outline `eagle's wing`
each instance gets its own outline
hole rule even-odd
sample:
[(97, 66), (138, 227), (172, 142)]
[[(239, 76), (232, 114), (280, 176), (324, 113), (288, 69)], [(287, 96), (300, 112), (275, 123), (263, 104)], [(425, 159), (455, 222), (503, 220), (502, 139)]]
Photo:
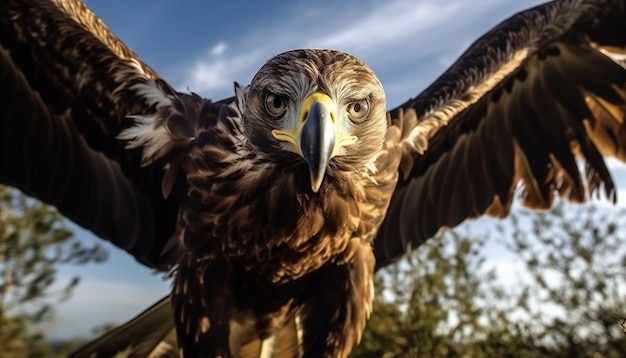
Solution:
[[(71, 354), (68, 358), (114, 357), (122, 351), (130, 358), (160, 358), (179, 357), (177, 341), (174, 323), (172, 319), (173, 313), (172, 304), (168, 295), (124, 324), (104, 334), (82, 346)], [(293, 316), (288, 322), (270, 337), (264, 340), (256, 338), (248, 339), (242, 341), (236, 356), (240, 358), (259, 358), (266, 357), (297, 358), (301, 356), (300, 347), (300, 340), (296, 320)], [(242, 333), (241, 337), (247, 336)]]
[(140, 149), (128, 150), (117, 136), (127, 124), (129, 114), (139, 115), (153, 111), (155, 106), (150, 89), (156, 87), (174, 93), (165, 82), (109, 31), (99, 19), (78, 0), (10, 0), (0, 2), (0, 95), (3, 101), (0, 110), (0, 182), (14, 186), (29, 194), (57, 207), (65, 216), (129, 252), (141, 262), (153, 267), (166, 267), (170, 264), (168, 256), (162, 256), (163, 249), (174, 232), (177, 218), (178, 182), (173, 178), (171, 194), (166, 200), (162, 194), (163, 170), (162, 163), (142, 167)]
[[(142, 149), (128, 149), (124, 141), (118, 139), (120, 132), (129, 126), (127, 114), (141, 115), (156, 112), (154, 94), (170, 93), (182, 100), (204, 103), (196, 96), (176, 93), (113, 34), (80, 0), (11, 0), (0, 2), (0, 96), (3, 100), (0, 109), (0, 182), (11, 185), (58, 208), (65, 216), (127, 251), (146, 266), (167, 269), (178, 252), (169, 242), (175, 231), (182, 187), (177, 177), (169, 178), (168, 198), (163, 197), (164, 176), (163, 163), (172, 159), (168, 157), (147, 166), (142, 164)], [(169, 299), (163, 299), (130, 322), (80, 349), (74, 356), (110, 356), (131, 346), (131, 356), (163, 356), (178, 354)], [(289, 352), (299, 348), (288, 326), (269, 341), (253, 340), (242, 347), (241, 355), (257, 358), (269, 343), (280, 352)], [(202, 107), (218, 114), (220, 106), (234, 99), (230, 98)], [(173, 131), (186, 128), (167, 128)]]
[[(626, 67), (626, 2), (622, 0), (563, 0), (548, 3), (520, 13), (503, 22), (478, 40), (438, 79), (417, 97), (390, 111), (392, 127), (403, 127), (405, 135), (398, 148), (403, 152), (400, 168), (401, 176), (384, 222), (375, 241), (375, 250), (378, 267), (386, 265), (434, 235), (441, 227), (454, 227), (464, 220), (487, 214), (499, 217), (508, 216), (514, 195), (518, 191), (524, 206), (534, 209), (549, 209), (557, 196), (575, 202), (583, 202), (592, 194), (604, 193), (610, 200), (615, 200), (615, 188), (603, 155), (626, 160)], [(577, 159), (584, 160), (584, 173), (580, 172)]]
[(178, 357), (178, 349), (172, 315), (173, 313), (169, 296), (166, 296), (128, 322), (114, 329), (91, 341), (72, 353), (69, 357), (74, 358), (98, 356), (96, 357), (112, 357), (121, 352), (127, 352), (129, 358), (134, 357)]

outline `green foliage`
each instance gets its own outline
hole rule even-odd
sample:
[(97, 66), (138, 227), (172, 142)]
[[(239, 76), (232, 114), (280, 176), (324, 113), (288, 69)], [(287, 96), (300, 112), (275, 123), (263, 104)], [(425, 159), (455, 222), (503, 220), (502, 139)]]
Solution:
[(513, 220), (513, 234), (506, 244), (525, 264), (530, 281), (518, 303), (533, 323), (534, 335), (541, 338), (542, 344), (553, 348), (551, 355), (555, 357), (621, 357), (626, 350), (626, 339), (620, 324), (626, 313), (624, 302), (626, 290), (626, 223), (622, 223), (625, 210), (602, 210), (593, 205), (566, 211), (563, 205), (558, 205), (553, 211), (540, 215), (524, 212), (519, 213)]
[(27, 351), (29, 356), (44, 356), (43, 351), (38, 354), (36, 348), (43, 339), (42, 333), (33, 331), (32, 325), (52, 320), (54, 303), (68, 298), (79, 281), (79, 277), (72, 277), (66, 282), (58, 282), (57, 267), (63, 264), (85, 264), (89, 262), (101, 262), (107, 259), (107, 253), (99, 245), (87, 246), (73, 237), (71, 232), (64, 223), (59, 213), (54, 209), (28, 198), (11, 188), (0, 186), (0, 349), (4, 356), (24, 356)]
[[(486, 241), (484, 238), (466, 237), (452, 231), (429, 241), (404, 260), (382, 271), (377, 277), (376, 285), (377, 291), (373, 313), (360, 345), (353, 352), (353, 357), (452, 357), (475, 356), (485, 353), (495, 356), (505, 356), (511, 350), (520, 351), (518, 347), (512, 345), (512, 334), (504, 329), (510, 325), (509, 319), (493, 309), (491, 302), (504, 293), (493, 284), (495, 272), (483, 270), (484, 259), (481, 255), (481, 250)], [(492, 324), (495, 319), (501, 320), (499, 327)], [(485, 345), (486, 340), (492, 344)]]
[[(465, 235), (452, 231), (431, 240), (405, 259), (383, 271), (377, 277), (374, 310), (360, 344), (353, 353), (353, 357), (620, 357), (626, 350), (626, 340), (620, 324), (626, 313), (623, 308), (623, 299), (626, 288), (626, 247), (623, 243), (626, 236), (626, 223), (619, 222), (624, 212), (601, 210), (591, 206), (564, 209), (558, 205), (553, 212), (543, 214), (516, 212), (508, 223), (481, 237)], [(497, 241), (489, 237), (495, 237), (519, 259), (522, 269), (518, 276), (496, 280), (496, 272), (485, 270), (484, 244)]]

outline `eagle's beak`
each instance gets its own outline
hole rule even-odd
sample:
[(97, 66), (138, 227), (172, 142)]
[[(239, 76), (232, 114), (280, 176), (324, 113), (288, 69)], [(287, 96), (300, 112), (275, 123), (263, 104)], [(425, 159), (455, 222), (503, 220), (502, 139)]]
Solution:
[(332, 157), (335, 146), (335, 130), (334, 117), (326, 102), (322, 100), (315, 100), (311, 102), (305, 100), (301, 113), (306, 116), (304, 121), (300, 138), (300, 148), (303, 157), (308, 164), (312, 191), (317, 192), (321, 185), (329, 162)]
[(299, 122), (295, 130), (274, 129), (271, 134), (278, 140), (291, 143), (294, 147), (294, 151), (302, 156), (308, 165), (310, 174), (311, 187), (313, 192), (318, 192), (326, 172), (330, 159), (340, 154), (342, 147), (354, 144), (359, 139), (355, 136), (347, 134), (338, 129), (336, 112), (337, 106), (329, 96), (320, 92), (315, 92), (303, 100), (301, 108)]

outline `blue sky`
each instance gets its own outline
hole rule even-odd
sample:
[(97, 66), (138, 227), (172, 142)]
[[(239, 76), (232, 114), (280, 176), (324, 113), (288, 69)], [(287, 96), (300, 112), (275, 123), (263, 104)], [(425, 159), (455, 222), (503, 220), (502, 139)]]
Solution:
[[(490, 28), (518, 11), (539, 4), (539, 0), (510, 1), (506, 0), (422, 0), (403, 0), (347, 2), (318, 1), (314, 2), (294, 1), (274, 5), (269, 2), (224, 1), (220, 2), (198, 1), (177, 2), (160, 0), (106, 1), (85, 1), (120, 38), (161, 75), (180, 90), (191, 90), (209, 98), (220, 99), (232, 95), (233, 80), (246, 85), (267, 59), (285, 50), (309, 47), (340, 49), (352, 53), (366, 62), (377, 73), (385, 87), (390, 108), (416, 95), (443, 72), (470, 43)], [(78, 273), (83, 279), (72, 299), (60, 306), (58, 318), (52, 326), (54, 337), (89, 336), (93, 327), (110, 322), (121, 323), (155, 301), (169, 290), (169, 283), (140, 265), (132, 257), (108, 244), (111, 257), (105, 264), (76, 268), (62, 268), (62, 278)], [(510, 267), (497, 249), (493, 249), (493, 256), (499, 256), (491, 262), (505, 273)], [(626, 183), (626, 169), (617, 166), (616, 176), (617, 182)], [(493, 220), (483, 220), (471, 226), (474, 231), (493, 224)], [(97, 240), (85, 230), (78, 230), (77, 235), (88, 240)]]

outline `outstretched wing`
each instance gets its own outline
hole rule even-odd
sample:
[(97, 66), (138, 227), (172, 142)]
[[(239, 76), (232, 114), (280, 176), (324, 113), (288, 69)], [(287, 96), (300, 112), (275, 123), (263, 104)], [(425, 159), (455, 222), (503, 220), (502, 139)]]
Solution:
[[(548, 209), (557, 196), (576, 202), (583, 202), (592, 194), (603, 192), (610, 199), (615, 201), (615, 187), (602, 156), (610, 156), (626, 160), (626, 129), (624, 125), (626, 109), (626, 2), (622, 0), (563, 0), (548, 3), (520, 13), (503, 22), (478, 40), (438, 79), (417, 97), (390, 111), (392, 124), (403, 127), (406, 134), (400, 145), (403, 155), (400, 167), (401, 176), (384, 222), (375, 241), (375, 250), (379, 267), (387, 264), (431, 237), (442, 227), (453, 227), (465, 220), (486, 214), (499, 217), (508, 216), (514, 195), (519, 191), (522, 205), (534, 209)], [(580, 172), (577, 159), (584, 160), (584, 173)]]
[(94, 340), (86, 344), (71, 354), (69, 358), (107, 357), (114, 357), (120, 352), (126, 351), (129, 357), (178, 357), (178, 349), (175, 330), (172, 318), (173, 313), (169, 296), (166, 296), (140, 314), (124, 324), (106, 333)]
[[(174, 323), (172, 319), (173, 311), (169, 295), (168, 295), (126, 323), (89, 342), (70, 354), (69, 358), (114, 357), (122, 351), (130, 358), (156, 357), (160, 358), (179, 357), (179, 353)], [(237, 331), (233, 332), (240, 343), (238, 352), (234, 352), (236, 357), (243, 358), (275, 357), (288, 358), (295, 358), (300, 357), (300, 341), (298, 335), (298, 329), (295, 318), (291, 318), (284, 326), (268, 339), (262, 340), (256, 337), (244, 334), (238, 335)]]
[(14, 186), (58, 208), (65, 216), (129, 252), (141, 262), (153, 267), (166, 267), (170, 265), (170, 256), (163, 256), (162, 252), (176, 227), (180, 182), (175, 184), (171, 194), (167, 199), (162, 195), (163, 163), (146, 166), (140, 166), (141, 154), (138, 149), (128, 150), (117, 135), (129, 123), (128, 114), (140, 115), (154, 111), (158, 104), (153, 97), (152, 87), (176, 95), (167, 84), (109, 31), (99, 19), (78, 0), (12, 0), (0, 2), (0, 94), (3, 99), (0, 115), (0, 182)]

